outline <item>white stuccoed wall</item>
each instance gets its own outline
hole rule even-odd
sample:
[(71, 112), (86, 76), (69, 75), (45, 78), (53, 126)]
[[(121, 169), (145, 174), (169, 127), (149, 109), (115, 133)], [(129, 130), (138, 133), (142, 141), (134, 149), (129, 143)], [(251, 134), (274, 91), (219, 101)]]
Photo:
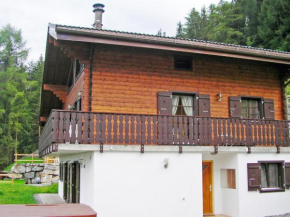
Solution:
[(239, 198), (240, 204), (239, 217), (260, 217), (270, 215), (275, 215), (279, 214), (290, 213), (290, 190), (286, 190), (285, 192), (274, 192), (268, 193), (250, 192), (248, 191), (247, 174), (247, 163), (255, 163), (262, 160), (268, 161), (271, 160), (283, 160), (290, 163), (290, 154), (283, 154), (269, 153), (257, 154), (252, 153), (252, 154), (238, 154), (239, 178)]
[[(268, 161), (273, 160), (283, 160), (286, 162), (290, 162), (290, 154), (262, 153), (254, 153), (250, 154), (244, 153), (218, 153), (217, 155), (203, 154), (203, 160), (212, 160), (214, 168), (213, 181), (213, 208), (215, 214), (224, 214), (233, 217), (261, 217), (269, 215), (277, 215), (279, 214), (290, 213), (290, 207), (289, 203), (290, 199), (290, 190), (286, 190), (285, 192), (281, 192), (261, 193), (248, 191), (247, 172), (247, 163), (256, 163), (262, 160)], [(220, 173), (221, 169), (236, 169), (236, 189), (221, 188), (221, 180)]]
[[(238, 189), (239, 183), (238, 178), (238, 168), (237, 153), (220, 153), (216, 155), (212, 155), (208, 153), (203, 155), (203, 160), (209, 160), (213, 161), (213, 212), (216, 214), (222, 214), (227, 215), (233, 217), (238, 217), (239, 211), (239, 193)], [(221, 185), (221, 169), (236, 169), (236, 189), (222, 188)]]
[[(110, 217), (114, 216), (123, 217), (183, 217), (203, 217), (202, 202), (202, 155), (199, 153), (185, 153), (181, 154), (174, 152), (168, 153), (160, 152), (152, 153), (144, 151), (146, 153), (134, 152), (107, 152), (102, 154), (96, 151), (94, 156), (95, 162), (94, 173), (95, 177), (94, 184), (94, 192), (95, 202), (93, 207), (98, 214), (98, 217)], [(167, 169), (164, 168), (164, 159), (169, 157), (169, 164)]]

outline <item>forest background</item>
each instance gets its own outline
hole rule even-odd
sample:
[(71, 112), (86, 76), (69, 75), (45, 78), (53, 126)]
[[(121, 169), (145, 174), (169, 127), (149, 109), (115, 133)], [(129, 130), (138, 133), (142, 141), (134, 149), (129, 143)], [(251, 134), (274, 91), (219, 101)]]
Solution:
[[(29, 50), (26, 46), (26, 42), (22, 37), (21, 30), (16, 29), (12, 25), (8, 24), (0, 29), (0, 35), (0, 170), (13, 162), (14, 157), (14, 153), (30, 153), (37, 150), (39, 133), (39, 112), (41, 84), (44, 65), (43, 57), (40, 55), (38, 61), (34, 62), (27, 62), (27, 58)], [(263, 49), (269, 49), (290, 52), (290, 0), (239, 0), (225, 1), (221, 0), (218, 4), (210, 4), (208, 7), (204, 6), (199, 10), (195, 8), (189, 9), (190, 13), (185, 17), (186, 23), (177, 23), (176, 37), (218, 42), (222, 43), (256, 47)], [(162, 35), (161, 28), (156, 35)], [(290, 89), (287, 87), (287, 94), (290, 94)]]

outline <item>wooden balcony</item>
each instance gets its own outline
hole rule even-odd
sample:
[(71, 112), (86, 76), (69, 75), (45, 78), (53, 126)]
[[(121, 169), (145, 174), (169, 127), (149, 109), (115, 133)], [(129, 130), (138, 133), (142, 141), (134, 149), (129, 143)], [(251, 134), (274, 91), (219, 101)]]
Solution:
[(52, 110), (40, 137), (39, 142), (39, 151), (42, 156), (52, 152), (57, 151), (57, 144), (65, 143), (68, 144), (98, 144), (151, 145), (208, 146), (270, 146), (285, 147), (290, 145), (289, 134), (289, 122), (281, 120), (258, 120), (250, 119), (203, 117), (176, 116), (156, 115), (128, 114), (84, 112), (57, 110)]

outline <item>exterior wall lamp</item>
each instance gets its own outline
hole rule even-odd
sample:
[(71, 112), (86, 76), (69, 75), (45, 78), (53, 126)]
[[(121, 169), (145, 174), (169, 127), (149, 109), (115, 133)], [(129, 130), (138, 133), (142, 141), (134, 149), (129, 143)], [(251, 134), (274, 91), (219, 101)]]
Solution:
[(222, 98), (222, 92), (219, 92), (218, 95), (218, 102), (221, 102)]
[(165, 165), (164, 163), (164, 168), (167, 169), (168, 167), (169, 162), (169, 158), (165, 158), (164, 161)]

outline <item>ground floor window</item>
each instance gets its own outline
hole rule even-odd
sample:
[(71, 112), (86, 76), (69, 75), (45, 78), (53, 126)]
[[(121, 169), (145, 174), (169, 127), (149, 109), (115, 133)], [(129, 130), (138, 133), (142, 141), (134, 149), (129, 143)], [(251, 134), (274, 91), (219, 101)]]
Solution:
[(283, 168), (282, 163), (261, 163), (261, 187), (262, 189), (273, 188), (282, 188), (283, 186), (283, 182), (282, 177), (283, 179), (282, 172)]
[(221, 185), (223, 188), (227, 188), (236, 189), (236, 182), (235, 173), (235, 169), (221, 169)]
[(248, 190), (250, 191), (254, 191), (258, 190), (262, 192), (285, 191), (285, 188), (289, 188), (290, 184), (290, 163), (286, 163), (283, 161), (258, 161), (258, 163), (249, 163), (247, 164), (248, 170)]

